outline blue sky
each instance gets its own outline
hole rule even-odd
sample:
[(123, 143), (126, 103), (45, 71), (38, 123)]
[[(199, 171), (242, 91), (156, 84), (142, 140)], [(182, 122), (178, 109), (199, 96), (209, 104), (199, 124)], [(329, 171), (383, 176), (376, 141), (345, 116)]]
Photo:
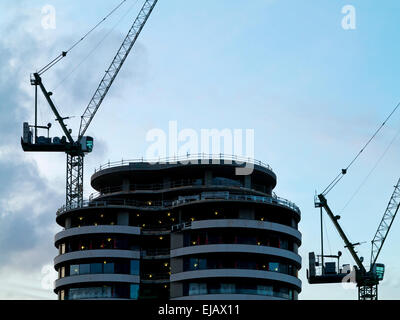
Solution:
[[(179, 129), (255, 129), (255, 158), (271, 165), (278, 176), (277, 194), (295, 202), (302, 209), (302, 220), (299, 227), (303, 235), (301, 279), (304, 283), (300, 299), (356, 299), (356, 290), (344, 290), (340, 285), (308, 285), (305, 276), (309, 251), (319, 251), (319, 212), (313, 206), (314, 191), (321, 191), (342, 168), (346, 166), (400, 100), (396, 82), (400, 69), (398, 61), (400, 45), (397, 40), (400, 3), (396, 1), (356, 0), (251, 0), (189, 0), (160, 0), (144, 31), (88, 131), (95, 139), (95, 151), (86, 158), (85, 185), (87, 195), (92, 192), (89, 183), (93, 169), (106, 161), (142, 157), (149, 145), (145, 138), (148, 131), (154, 128), (168, 129), (168, 121), (177, 120)], [(45, 64), (77, 40), (120, 1), (25, 1), (1, 1), (0, 26), (3, 36), (0, 42), (1, 69), (0, 78), (1, 137), (0, 142), (0, 178), (6, 182), (0, 189), (0, 298), (56, 298), (52, 292), (41, 288), (43, 266), (51, 264), (57, 252), (53, 245), (53, 236), (60, 229), (55, 223), (55, 211), (64, 203), (65, 155), (24, 154), (18, 145), (23, 121), (33, 122), (33, 91), (29, 83), (29, 74)], [(328, 196), (332, 209), (341, 213), (343, 227), (352, 241), (367, 241), (358, 250), (369, 262), (370, 243), (398, 178), (398, 138), (350, 204), (341, 211), (399, 130), (400, 113), (396, 113), (344, 179)], [(94, 54), (64, 82), (60, 82), (94, 47), (135, 1), (130, 1), (44, 77), (45, 85), (54, 92), (54, 98), (63, 116), (77, 116), (68, 123), (76, 131), (83, 111), (136, 14), (141, 3), (114, 29)], [(386, 265), (386, 278), (380, 287), (381, 299), (400, 299), (400, 273), (398, 248), (400, 225), (396, 220), (380, 258)], [(344, 252), (342, 263), (352, 263), (331, 223), (326, 219), (326, 249), (328, 253)], [(43, 30), (41, 9), (50, 2), (56, 10), (56, 29)], [(356, 30), (344, 30), (341, 25), (344, 5), (353, 5), (356, 10)], [(43, 124), (55, 120), (42, 100), (38, 118)], [(55, 125), (52, 135), (61, 135)]]

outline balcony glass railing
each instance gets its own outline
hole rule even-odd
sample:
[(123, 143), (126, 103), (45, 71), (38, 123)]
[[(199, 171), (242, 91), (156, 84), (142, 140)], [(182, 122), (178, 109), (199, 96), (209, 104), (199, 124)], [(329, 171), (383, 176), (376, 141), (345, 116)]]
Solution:
[(260, 166), (265, 168), (273, 172), (272, 168), (269, 165), (262, 162), (248, 157), (232, 155), (220, 154), (210, 154), (201, 153), (197, 154), (190, 154), (172, 157), (161, 158), (155, 159), (143, 159), (124, 160), (113, 162), (109, 162), (101, 166), (94, 171), (97, 172), (109, 168), (123, 166), (128, 166), (132, 163), (140, 163), (163, 164), (185, 164), (190, 161), (191, 164), (196, 163), (210, 163), (210, 161), (225, 163), (236, 163), (239, 165), (246, 163)]
[(153, 210), (167, 209), (173, 207), (197, 201), (216, 200), (248, 201), (252, 202), (273, 204), (289, 208), (300, 214), (300, 209), (293, 203), (287, 200), (274, 195), (270, 196), (258, 196), (252, 195), (232, 194), (226, 191), (227, 192), (204, 192), (198, 195), (182, 196), (175, 200), (165, 200), (141, 201), (125, 199), (89, 200), (83, 201), (83, 203), (79, 205), (71, 205), (69, 206), (65, 205), (57, 211), (57, 216), (67, 211), (75, 209), (93, 207), (122, 206), (138, 207), (142, 209)]

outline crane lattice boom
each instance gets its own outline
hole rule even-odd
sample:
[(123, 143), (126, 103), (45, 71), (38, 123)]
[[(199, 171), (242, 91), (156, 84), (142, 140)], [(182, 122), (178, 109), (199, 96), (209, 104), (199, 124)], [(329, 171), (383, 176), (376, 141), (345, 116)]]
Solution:
[(389, 232), (396, 215), (399, 209), (400, 205), (400, 178), (396, 185), (393, 193), (391, 197), (382, 219), (379, 225), (376, 233), (372, 241), (371, 260), (371, 269), (375, 265), (380, 252)]
[(105, 74), (81, 118), (81, 123), (80, 125), (78, 142), (82, 138), (110, 88), (136, 41), (154, 8), (158, 1), (159, 0), (146, 0), (135, 21), (108, 69)]

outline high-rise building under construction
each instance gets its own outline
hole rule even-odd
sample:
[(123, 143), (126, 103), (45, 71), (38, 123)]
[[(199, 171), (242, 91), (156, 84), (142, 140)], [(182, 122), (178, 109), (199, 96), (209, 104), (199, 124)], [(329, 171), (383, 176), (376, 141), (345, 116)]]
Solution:
[(236, 175), (236, 169), (247, 164), (226, 157), (217, 160), (201, 159), (186, 164), (169, 162), (154, 164), (142, 161), (125, 161), (103, 166), (92, 175), (91, 184), (97, 192), (81, 205), (61, 208), (57, 213), (57, 222), (64, 229), (55, 236), (55, 244), (60, 253), (55, 259), (55, 267), (59, 276), (55, 283), (55, 292), (61, 300), (90, 299), (225, 299), (297, 299), (301, 289), (301, 282), (298, 278), (298, 271), (301, 267), (301, 258), (298, 254), (298, 249), (301, 244), (301, 233), (297, 230), (301, 212), (296, 205), (275, 195), (273, 190), (277, 182), (277, 177), (270, 167), (258, 161), (246, 160), (255, 168), (250, 175)]

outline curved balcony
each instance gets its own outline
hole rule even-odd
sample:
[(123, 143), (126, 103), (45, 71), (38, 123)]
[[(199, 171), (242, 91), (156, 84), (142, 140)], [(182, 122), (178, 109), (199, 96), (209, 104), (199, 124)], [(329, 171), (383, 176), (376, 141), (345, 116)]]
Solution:
[(132, 283), (136, 284), (140, 283), (140, 277), (136, 275), (116, 274), (92, 274), (88, 275), (78, 275), (70, 276), (55, 280), (55, 290), (61, 287), (66, 286), (77, 284), (90, 283)]
[(300, 280), (294, 276), (269, 271), (259, 270), (235, 269), (209, 269), (205, 270), (200, 270), (188, 271), (172, 274), (170, 278), (170, 282), (174, 282), (197, 279), (196, 280), (202, 279), (217, 278), (239, 278), (241, 279), (246, 278), (267, 280), (283, 282), (291, 285), (295, 287), (300, 293), (301, 289), (301, 280)]
[(257, 160), (247, 157), (239, 156), (235, 155), (219, 154), (210, 154), (200, 153), (198, 154), (189, 154), (181, 156), (169, 157), (154, 159), (144, 159), (144, 158), (129, 160), (124, 160), (113, 162), (109, 162), (95, 169), (95, 173), (105, 169), (124, 166), (128, 166), (132, 163), (139, 164), (150, 164), (154, 165), (159, 164), (169, 164), (174, 165), (179, 163), (180, 165), (189, 163), (194, 164), (200, 163), (201, 164), (216, 164), (214, 163), (229, 164), (236, 163), (237, 165), (248, 164), (256, 165), (264, 168), (272, 172), (273, 172), (272, 168), (269, 165)]
[(140, 235), (141, 231), (140, 227), (127, 226), (115, 225), (109, 226), (111, 225), (100, 225), (96, 226), (89, 226), (73, 228), (67, 229), (60, 232), (55, 235), (55, 245), (57, 246), (58, 242), (63, 239), (75, 236), (85, 235), (98, 234), (117, 234), (136, 235)]
[(74, 260), (94, 259), (99, 258), (108, 258), (106, 259), (112, 258), (135, 259), (140, 259), (140, 250), (133, 251), (133, 250), (106, 249), (96, 249), (94, 250), (90, 250), (70, 252), (65, 254), (59, 255), (54, 259), (54, 263), (55, 269), (62, 263)]
[(120, 194), (135, 193), (137, 192), (142, 193), (165, 193), (189, 188), (194, 190), (203, 189), (222, 189), (237, 190), (249, 192), (253, 192), (259, 194), (266, 194), (267, 192), (266, 186), (255, 184), (251, 184), (251, 187), (247, 188), (241, 182), (233, 183), (218, 183), (212, 182), (206, 185), (202, 179), (179, 179), (181, 180), (170, 181), (169, 183), (135, 184), (130, 184), (128, 189), (125, 189), (123, 185), (109, 186), (98, 189), (98, 191), (90, 194), (89, 199), (91, 201), (107, 196), (115, 196)]
[(264, 221), (241, 219), (215, 219), (211, 220), (202, 220), (190, 222), (191, 223), (182, 224), (180, 228), (179, 228), (179, 224), (173, 227), (181, 230), (191, 229), (192, 230), (202, 229), (223, 228), (227, 228), (254, 229), (270, 231), (286, 234), (297, 239), (299, 243), (301, 243), (302, 237), (300, 232), (294, 228), (284, 225), (276, 223)]
[(67, 206), (65, 205), (57, 211), (57, 217), (68, 211), (70, 211), (85, 208), (99, 208), (110, 207), (125, 208), (129, 207), (134, 209), (145, 210), (166, 210), (177, 207), (195, 203), (218, 201), (245, 202), (263, 203), (282, 207), (294, 211), (300, 218), (300, 209), (293, 203), (287, 200), (274, 195), (270, 196), (257, 196), (253, 195), (233, 194), (225, 191), (223, 192), (203, 192), (200, 194), (188, 196), (180, 196), (177, 200), (153, 201), (142, 201), (123, 199), (116, 199), (85, 201), (79, 205)]
[(271, 247), (253, 245), (239, 244), (210, 244), (208, 245), (199, 245), (174, 249), (170, 251), (170, 257), (173, 258), (182, 256), (200, 254), (223, 253), (236, 253), (259, 254), (273, 256), (290, 260), (295, 262), (299, 268), (301, 265), (301, 257), (297, 254), (288, 250)]

